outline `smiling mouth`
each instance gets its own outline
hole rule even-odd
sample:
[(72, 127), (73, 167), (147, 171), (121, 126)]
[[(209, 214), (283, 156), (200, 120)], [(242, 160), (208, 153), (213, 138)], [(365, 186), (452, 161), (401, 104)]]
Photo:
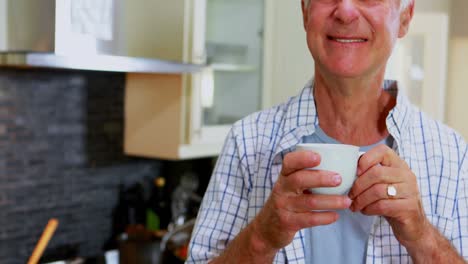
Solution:
[(331, 40), (341, 43), (361, 43), (366, 42), (369, 40), (362, 38), (339, 38), (328, 36), (328, 39)]

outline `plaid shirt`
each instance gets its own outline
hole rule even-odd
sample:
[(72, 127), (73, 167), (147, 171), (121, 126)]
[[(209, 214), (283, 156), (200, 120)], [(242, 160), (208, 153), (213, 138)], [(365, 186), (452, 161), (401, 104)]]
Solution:
[[(189, 257), (186, 263), (204, 263), (220, 254), (235, 237), (259, 212), (268, 198), (280, 172), (284, 155), (294, 150), (295, 145), (300, 142), (303, 136), (313, 134), (318, 121), (311, 80), (298, 96), (292, 98), (286, 103), (251, 115), (234, 124), (227, 138), (221, 154), (218, 160), (200, 209), (190, 245)], [(401, 158), (405, 160), (417, 177), (420, 192), (425, 212), (430, 222), (447, 238), (464, 258), (468, 258), (468, 165), (467, 144), (461, 136), (446, 126), (429, 118), (412, 105), (401, 93), (397, 93), (397, 83), (392, 81), (386, 81), (383, 87), (397, 97), (397, 103), (386, 119), (387, 128), (394, 140), (393, 148)], [(388, 222), (382, 217), (376, 217), (368, 240), (367, 263), (408, 263), (412, 262), (406, 250), (396, 239)], [(300, 230), (290, 244), (277, 253), (274, 263), (304, 263), (304, 233)]]

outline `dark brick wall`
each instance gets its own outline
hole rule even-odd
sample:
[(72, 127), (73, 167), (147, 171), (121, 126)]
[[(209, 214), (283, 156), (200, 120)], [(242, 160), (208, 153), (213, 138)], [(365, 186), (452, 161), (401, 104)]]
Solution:
[(124, 74), (95, 72), (42, 70), (22, 70), (0, 69), (0, 263), (25, 263), (48, 220), (53, 217), (59, 218), (59, 226), (48, 247), (50, 249), (72, 244), (79, 246), (79, 255), (90, 256), (101, 253), (102, 247), (111, 234), (111, 212), (117, 202), (119, 182), (127, 185), (158, 174), (162, 165), (162, 161), (131, 158), (124, 156), (122, 151), (123, 135), (123, 110)]

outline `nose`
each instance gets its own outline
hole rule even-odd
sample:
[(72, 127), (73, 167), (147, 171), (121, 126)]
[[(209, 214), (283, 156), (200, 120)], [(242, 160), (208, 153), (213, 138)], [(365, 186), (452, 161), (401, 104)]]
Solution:
[(359, 11), (355, 0), (339, 0), (338, 2), (337, 0), (337, 5), (333, 15), (338, 21), (344, 24), (348, 24), (352, 22), (358, 18), (359, 16)]

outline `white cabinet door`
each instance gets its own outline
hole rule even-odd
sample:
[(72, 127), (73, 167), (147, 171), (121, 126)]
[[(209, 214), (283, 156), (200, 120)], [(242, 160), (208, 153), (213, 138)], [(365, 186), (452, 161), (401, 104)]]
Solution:
[(266, 9), (265, 48), (264, 66), (264, 96), (263, 101), (264, 107), (269, 107), (286, 101), (289, 97), (297, 95), (314, 73), (314, 62), (307, 46), (300, 1), (265, 1)]
[(448, 28), (448, 16), (443, 13), (415, 13), (408, 35), (398, 42), (387, 66), (386, 78), (400, 80), (402, 90), (410, 99), (417, 106), (432, 117), (441, 121), (444, 121), (444, 113), (446, 89)]

